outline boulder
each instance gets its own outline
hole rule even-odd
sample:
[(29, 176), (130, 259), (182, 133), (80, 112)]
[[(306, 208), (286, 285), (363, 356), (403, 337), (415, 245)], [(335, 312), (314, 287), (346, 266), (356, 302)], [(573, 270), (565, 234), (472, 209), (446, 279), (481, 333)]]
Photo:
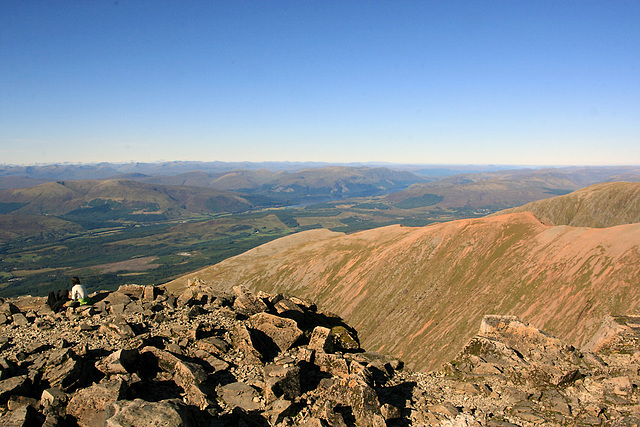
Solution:
[(154, 301), (159, 294), (159, 289), (153, 285), (147, 285), (145, 286), (144, 287), (144, 291), (142, 296), (142, 300), (146, 302), (150, 302)]
[(20, 313), (16, 313), (12, 315), (12, 320), (13, 324), (20, 326), (28, 326), (30, 322), (29, 321), (25, 316), (24, 314)]
[(284, 418), (295, 414), (295, 407), (292, 402), (284, 399), (278, 399), (271, 404), (264, 412), (264, 416), (268, 421), (271, 426), (275, 426), (283, 422)]
[(268, 364), (263, 368), (265, 388), (265, 400), (269, 403), (281, 398), (292, 400), (300, 396), (301, 392), (300, 379), (300, 368), (297, 366), (288, 366), (272, 364)]
[(84, 365), (72, 350), (68, 348), (55, 350), (50, 354), (46, 364), (43, 379), (47, 380), (51, 387), (57, 387), (65, 391), (70, 391), (80, 386), (86, 373), (83, 369)]
[(13, 411), (9, 411), (0, 417), (0, 426), (7, 427), (19, 427), (42, 426), (45, 417), (38, 413), (35, 409), (30, 406), (23, 406)]
[(101, 371), (106, 374), (125, 374), (134, 372), (134, 368), (137, 360), (138, 354), (138, 350), (131, 350), (121, 349), (112, 353), (100, 361), (96, 366)]
[(333, 353), (334, 349), (333, 343), (333, 339), (331, 335), (331, 330), (328, 328), (320, 326), (316, 326), (313, 331), (309, 341), (308, 348), (313, 350), (317, 350), (321, 351), (325, 353)]
[(104, 298), (102, 300), (110, 306), (121, 304), (125, 306), (131, 302), (131, 298), (127, 295), (121, 292), (114, 292), (110, 293)]
[(258, 350), (248, 329), (242, 324), (237, 324), (233, 331), (234, 347), (243, 353), (244, 357), (242, 362), (246, 364), (255, 365), (262, 365), (261, 360), (263, 356)]
[(66, 409), (67, 413), (75, 417), (80, 427), (96, 427), (105, 425), (106, 410), (107, 406), (112, 403), (123, 398), (127, 389), (126, 384), (122, 379), (115, 379), (102, 382), (80, 390), (76, 392), (68, 404)]
[(314, 363), (320, 370), (334, 376), (345, 377), (349, 374), (349, 366), (347, 360), (341, 354), (330, 354), (319, 351), (315, 353)]
[(244, 286), (234, 286), (233, 290), (236, 296), (233, 307), (237, 312), (246, 316), (251, 316), (258, 313), (267, 311), (268, 307), (264, 301), (253, 294)]
[(252, 387), (242, 382), (233, 382), (219, 388), (219, 395), (226, 404), (232, 408), (239, 407), (247, 411), (252, 411), (260, 409), (262, 405), (260, 404), (258, 392)]
[(226, 353), (229, 349), (229, 344), (221, 338), (215, 337), (208, 337), (196, 341), (196, 345), (198, 348), (208, 352), (209, 353), (218, 355)]
[(136, 399), (132, 401), (120, 401), (114, 402), (107, 406), (105, 416), (106, 416), (105, 427), (128, 427), (132, 426), (141, 427), (154, 427), (158, 426), (169, 427), (198, 427), (208, 424), (198, 411), (177, 399), (170, 399), (157, 402), (147, 402), (140, 399)]
[(145, 286), (141, 285), (133, 284), (126, 284), (121, 286), (117, 289), (116, 293), (124, 294), (125, 295), (132, 299), (139, 300), (143, 298), (145, 291)]
[(45, 409), (55, 407), (65, 406), (68, 400), (68, 395), (64, 392), (58, 388), (48, 388), (43, 391), (40, 399), (40, 403)]
[(298, 328), (295, 320), (280, 317), (262, 312), (254, 315), (249, 318), (249, 324), (252, 329), (260, 331), (270, 338), (281, 351), (285, 351), (289, 349), (303, 336), (303, 332)]
[(113, 321), (107, 322), (100, 326), (98, 331), (102, 334), (109, 335), (117, 339), (127, 339), (135, 337), (136, 335), (134, 331), (130, 325), (121, 317), (116, 317)]
[(0, 380), (0, 401), (6, 400), (12, 395), (19, 394), (27, 391), (29, 384), (28, 380), (27, 375), (22, 375), (13, 377), (4, 380)]

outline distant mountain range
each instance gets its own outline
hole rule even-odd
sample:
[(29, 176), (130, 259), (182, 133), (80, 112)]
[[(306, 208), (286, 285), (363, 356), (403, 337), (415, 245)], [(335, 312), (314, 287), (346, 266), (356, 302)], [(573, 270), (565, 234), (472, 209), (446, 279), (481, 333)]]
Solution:
[(255, 290), (299, 295), (317, 301), (322, 308), (339, 314), (360, 331), (360, 338), (367, 348), (402, 358), (412, 368), (431, 369), (452, 358), (460, 347), (474, 334), (479, 321), (487, 314), (513, 314), (578, 346), (591, 337), (606, 315), (632, 313), (640, 308), (640, 289), (637, 285), (640, 260), (640, 228), (637, 198), (621, 201), (640, 191), (640, 184), (617, 183), (590, 187), (576, 193), (539, 202), (531, 206), (546, 206), (544, 212), (553, 212), (559, 223), (587, 217), (583, 210), (592, 210), (585, 223), (606, 223), (595, 218), (616, 218), (612, 223), (633, 222), (606, 228), (576, 227), (543, 223), (530, 211), (448, 222), (419, 228), (390, 226), (348, 235), (322, 230), (313, 230), (282, 238), (171, 282), (166, 287), (176, 290), (184, 287), (188, 279), (198, 277), (217, 287), (230, 288), (241, 283)]
[(640, 167), (569, 167), (549, 169), (524, 169), (468, 174), (461, 174), (426, 183), (415, 183), (405, 190), (388, 195), (384, 200), (391, 203), (417, 204), (430, 202), (435, 206), (503, 209), (518, 206), (534, 201), (568, 193), (592, 184), (603, 182), (620, 181), (622, 176), (628, 181), (640, 181)]
[(234, 171), (244, 171), (297, 172), (302, 170), (317, 169), (339, 166), (353, 168), (384, 168), (396, 170), (412, 171), (418, 175), (435, 179), (466, 172), (483, 172), (500, 170), (506, 167), (486, 166), (463, 166), (459, 165), (441, 166), (417, 165), (405, 165), (370, 163), (333, 164), (314, 162), (208, 162), (186, 161), (173, 161), (169, 162), (147, 163), (134, 162), (128, 163), (70, 164), (22, 165), (0, 165), (0, 177), (24, 177), (32, 179), (47, 180), (111, 179), (137, 175), (158, 176), (170, 176), (188, 174), (196, 171), (206, 174), (223, 174)]

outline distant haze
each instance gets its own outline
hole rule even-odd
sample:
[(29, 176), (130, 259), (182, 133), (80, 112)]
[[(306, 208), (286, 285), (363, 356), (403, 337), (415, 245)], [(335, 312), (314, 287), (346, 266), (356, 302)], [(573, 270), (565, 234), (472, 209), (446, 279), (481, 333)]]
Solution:
[(0, 4), (0, 163), (18, 164), (66, 162), (245, 161), (383, 162), (433, 164), (609, 165), (640, 165), (640, 1), (577, 2), (441, 1), (348, 2), (248, 1), (105, 1), (65, 2), (8, 0)]

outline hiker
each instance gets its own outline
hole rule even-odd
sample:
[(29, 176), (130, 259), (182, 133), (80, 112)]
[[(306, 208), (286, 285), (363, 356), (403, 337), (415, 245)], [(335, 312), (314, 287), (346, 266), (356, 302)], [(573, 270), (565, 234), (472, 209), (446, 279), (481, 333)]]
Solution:
[(47, 303), (55, 313), (62, 311), (65, 307), (65, 303), (69, 301), (69, 291), (66, 289), (61, 289), (56, 292), (50, 292), (48, 298)]
[(83, 305), (90, 304), (93, 302), (89, 296), (85, 287), (80, 283), (80, 279), (77, 277), (73, 277), (72, 282), (73, 286), (71, 292), (71, 299), (74, 304)]

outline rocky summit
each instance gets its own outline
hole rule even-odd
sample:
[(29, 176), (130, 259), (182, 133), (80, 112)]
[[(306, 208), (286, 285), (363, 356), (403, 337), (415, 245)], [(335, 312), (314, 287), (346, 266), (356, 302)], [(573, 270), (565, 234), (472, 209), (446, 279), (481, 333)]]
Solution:
[(587, 425), (628, 426), (640, 424), (640, 332), (640, 317), (610, 317), (581, 351), (511, 316), (485, 316), (478, 332), (451, 362), (430, 373), (405, 371), (401, 361), (361, 349), (356, 331), (334, 314), (321, 312), (313, 302), (296, 297), (251, 292), (241, 285), (226, 293), (195, 279), (179, 294), (172, 294), (162, 287), (131, 285), (93, 295), (95, 303), (54, 313), (41, 298), (29, 296), (0, 301), (0, 426), (297, 426), (530, 426), (539, 425), (562, 426)]

